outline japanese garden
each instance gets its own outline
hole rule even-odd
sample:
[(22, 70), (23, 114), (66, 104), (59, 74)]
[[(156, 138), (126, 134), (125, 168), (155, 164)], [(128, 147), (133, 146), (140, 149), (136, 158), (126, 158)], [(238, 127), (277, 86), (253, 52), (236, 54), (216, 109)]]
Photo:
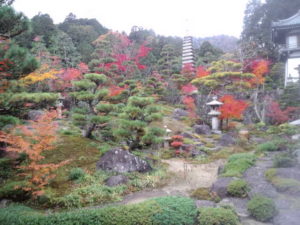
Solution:
[(227, 35), (196, 37), (188, 33), (184, 36), (165, 36), (140, 26), (133, 26), (128, 33), (114, 30), (95, 18), (82, 18), (70, 12), (61, 23), (55, 23), (50, 14), (40, 13), (30, 18), (15, 9), (14, 5), (18, 0), (0, 0), (0, 225), (232, 225), (300, 225), (300, 0), (248, 0), (243, 16), (243, 28), (239, 38)]

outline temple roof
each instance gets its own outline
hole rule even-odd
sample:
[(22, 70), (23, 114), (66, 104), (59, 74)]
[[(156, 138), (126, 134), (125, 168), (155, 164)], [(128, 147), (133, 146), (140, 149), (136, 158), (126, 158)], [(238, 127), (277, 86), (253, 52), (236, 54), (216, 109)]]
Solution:
[(272, 23), (272, 27), (284, 27), (289, 26), (300, 25), (300, 9), (296, 14), (286, 19), (280, 20), (276, 22), (274, 22)]

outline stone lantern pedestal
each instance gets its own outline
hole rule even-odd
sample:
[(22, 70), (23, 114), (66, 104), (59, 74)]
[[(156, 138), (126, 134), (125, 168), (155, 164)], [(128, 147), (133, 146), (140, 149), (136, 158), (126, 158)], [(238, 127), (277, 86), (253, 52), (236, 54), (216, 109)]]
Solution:
[(220, 117), (221, 112), (218, 111), (219, 107), (224, 103), (217, 101), (217, 97), (215, 96), (211, 102), (207, 103), (207, 105), (211, 107), (211, 111), (207, 114), (212, 117), (211, 122), (212, 132), (215, 133), (220, 134), (221, 132), (219, 128), (220, 126), (219, 115)]

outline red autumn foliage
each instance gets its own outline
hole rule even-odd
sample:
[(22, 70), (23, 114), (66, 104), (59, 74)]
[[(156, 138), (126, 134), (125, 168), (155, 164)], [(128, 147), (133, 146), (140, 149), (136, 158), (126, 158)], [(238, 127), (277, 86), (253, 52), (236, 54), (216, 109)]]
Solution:
[(82, 73), (80, 74), (84, 74), (89, 72), (89, 68), (88, 65), (82, 62), (81, 62), (77, 65), (79, 71)]
[(0, 132), (0, 141), (8, 144), (8, 148), (3, 149), (8, 152), (25, 153), (28, 157), (28, 161), (25, 165), (17, 166), (24, 172), (18, 175), (25, 177), (27, 184), (22, 187), (16, 187), (31, 192), (35, 196), (43, 194), (43, 189), (49, 182), (49, 181), (55, 177), (54, 171), (69, 162), (68, 161), (64, 161), (57, 164), (51, 163), (42, 163), (45, 158), (42, 152), (53, 150), (54, 148), (54, 144), (58, 139), (56, 132), (58, 127), (54, 122), (54, 120), (57, 116), (56, 110), (40, 116), (37, 121), (29, 121), (29, 125), (19, 125), (10, 133)]
[(189, 111), (189, 115), (191, 118), (195, 118), (196, 116), (195, 110), (196, 108), (195, 102), (193, 97), (189, 96), (185, 96), (183, 99), (183, 103), (185, 104), (188, 111)]
[(186, 85), (182, 86), (181, 91), (185, 94), (191, 94), (196, 91), (198, 90), (195, 86), (190, 83), (189, 83)]
[(174, 135), (171, 137), (174, 142), (174, 140), (181, 141), (183, 140), (183, 136), (179, 135)]
[(267, 116), (269, 116), (273, 124), (278, 125), (286, 122), (290, 119), (291, 113), (292, 113), (299, 109), (300, 108), (294, 107), (288, 107), (284, 110), (283, 111), (280, 107), (280, 104), (276, 101), (272, 101), (269, 106), (268, 109)]
[(127, 85), (123, 87), (120, 87), (115, 85), (111, 85), (109, 88), (109, 96), (111, 97), (119, 95), (125, 90), (126, 90), (128, 86)]
[(9, 86), (9, 82), (6, 79), (10, 76), (12, 75), (8, 72), (8, 71), (12, 65), (13, 64), (10, 60), (6, 59), (5, 59), (1, 61), (0, 62), (0, 93), (4, 92), (8, 87)]
[(56, 79), (52, 80), (50, 85), (53, 90), (58, 91), (65, 91), (66, 88), (71, 88), (72, 86), (72, 81), (81, 79), (82, 77), (82, 73), (80, 69), (72, 68), (68, 68), (60, 70), (60, 73), (55, 76), (59, 79)]
[(248, 104), (244, 101), (235, 99), (232, 95), (225, 95), (219, 100), (222, 101), (224, 103), (220, 108), (221, 115), (220, 116), (221, 119), (241, 119), (243, 113), (248, 106)]
[(171, 144), (172, 147), (176, 148), (180, 148), (183, 144), (183, 142), (179, 141), (173, 141)]
[(186, 79), (191, 80), (195, 78), (195, 70), (194, 66), (190, 63), (185, 63), (187, 64), (184, 64), (182, 69), (181, 71), (181, 75), (183, 75)]
[(255, 76), (255, 78), (252, 78), (250, 81), (251, 84), (254, 85), (259, 85), (264, 83), (265, 81), (265, 76), (269, 71), (270, 61), (262, 59), (263, 60), (255, 60), (251, 62), (250, 63), (250, 70)]
[(196, 77), (199, 78), (207, 76), (210, 74), (210, 71), (206, 70), (204, 66), (199, 66), (196, 71), (198, 71), (196, 73)]

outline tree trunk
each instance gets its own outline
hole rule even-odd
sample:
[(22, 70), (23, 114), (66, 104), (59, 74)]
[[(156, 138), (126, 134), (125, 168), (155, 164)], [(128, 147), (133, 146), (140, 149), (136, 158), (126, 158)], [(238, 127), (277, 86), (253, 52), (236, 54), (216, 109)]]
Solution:
[(96, 126), (96, 124), (89, 124), (91, 125), (87, 125), (87, 127), (83, 132), (83, 137), (90, 138), (92, 137), (92, 133)]

